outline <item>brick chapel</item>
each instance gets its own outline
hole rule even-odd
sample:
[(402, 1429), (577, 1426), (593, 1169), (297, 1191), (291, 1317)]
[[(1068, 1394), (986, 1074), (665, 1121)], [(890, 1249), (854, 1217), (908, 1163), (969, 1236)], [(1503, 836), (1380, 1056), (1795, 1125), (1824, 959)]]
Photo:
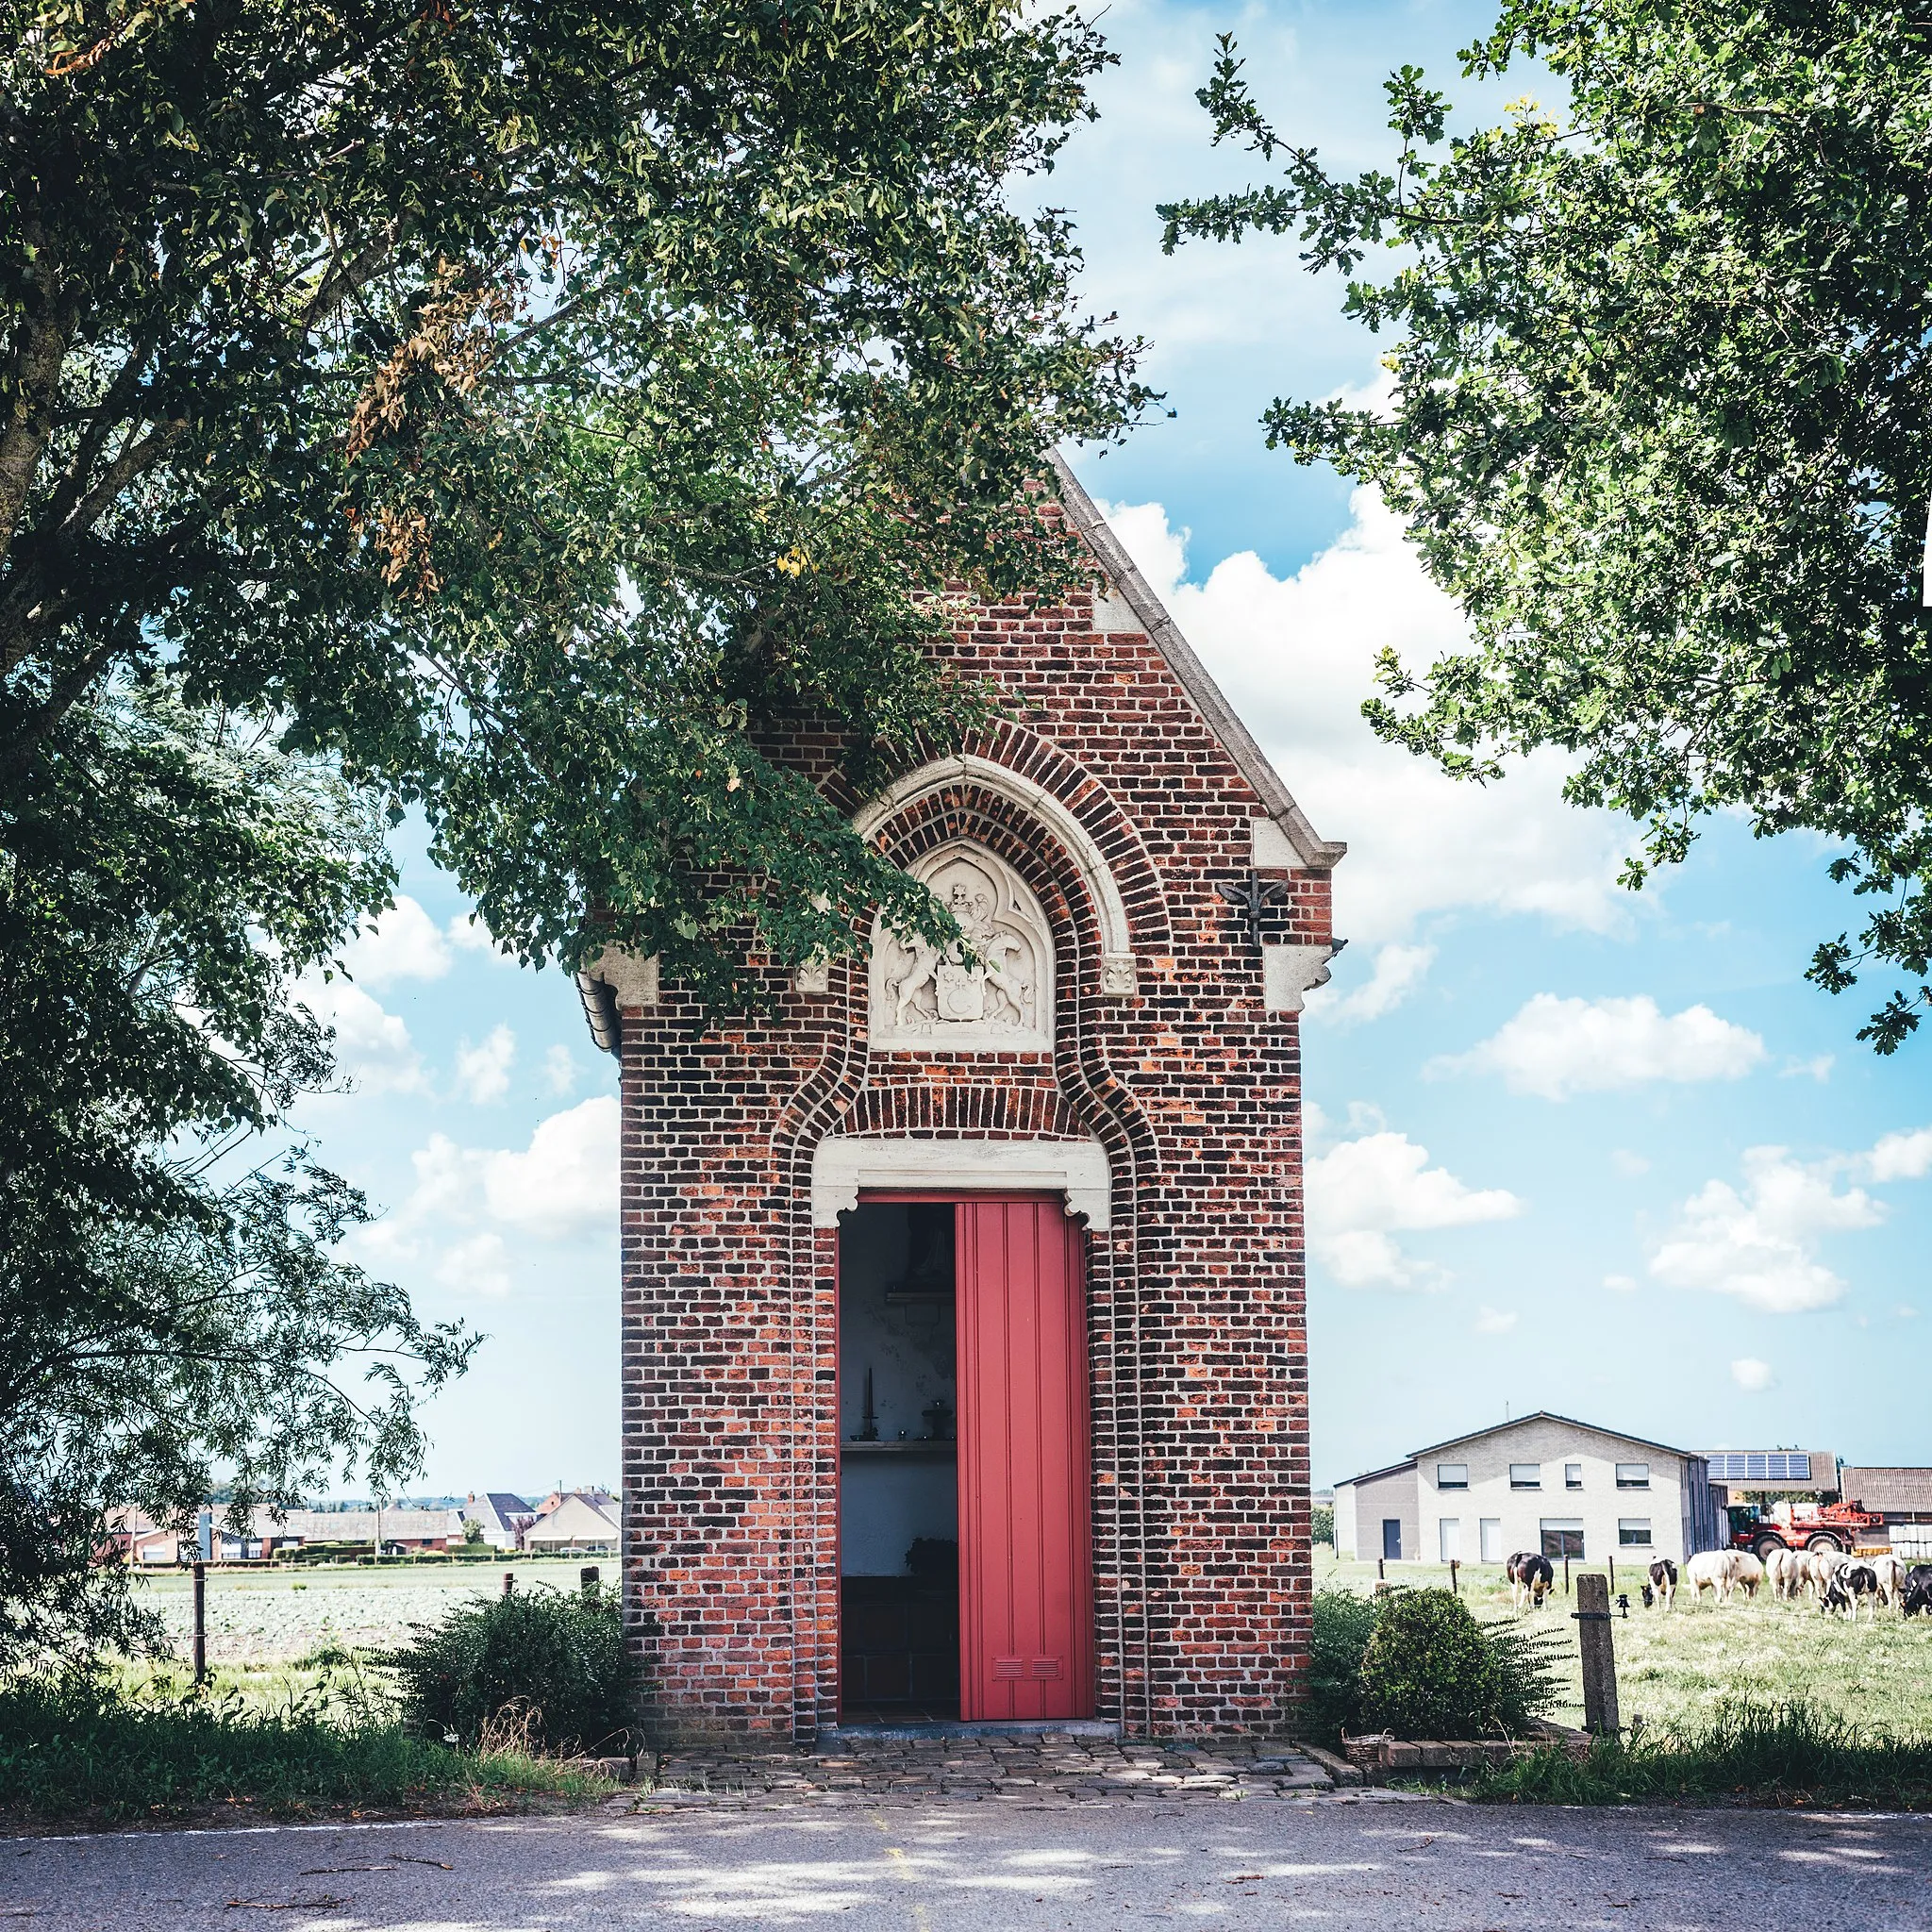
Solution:
[(972, 939), (971, 963), (879, 928), (859, 957), (789, 975), (755, 1023), (710, 1023), (653, 961), (608, 950), (580, 979), (592, 1033), (622, 1063), (623, 1573), (626, 1618), (657, 1736), (813, 1741), (836, 1725), (1106, 1722), (1137, 1738), (1283, 1731), (1302, 1689), (1311, 1627), (1299, 1010), (1331, 959), (1330, 874), (1346, 848), (1320, 839), (1070, 472), (1056, 462), (1058, 502), (1095, 558), (1096, 591), (1052, 611), (1019, 603), (976, 608), (943, 648), (1003, 692), (1007, 718), (867, 799), (841, 799), (860, 832), (943, 899)]

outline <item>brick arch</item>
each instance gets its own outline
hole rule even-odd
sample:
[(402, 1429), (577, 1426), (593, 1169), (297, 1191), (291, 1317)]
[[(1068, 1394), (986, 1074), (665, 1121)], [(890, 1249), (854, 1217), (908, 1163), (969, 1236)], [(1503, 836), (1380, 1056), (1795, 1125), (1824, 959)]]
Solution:
[(934, 758), (903, 775), (876, 798), (858, 805), (853, 815), (856, 830), (872, 837), (918, 801), (961, 789), (975, 789), (1006, 797), (1062, 846), (1093, 904), (1104, 934), (1104, 954), (1166, 953), (1172, 945), (1172, 920), (1160, 877), (1133, 823), (1103, 784), (1058, 745), (1010, 720), (971, 737), (959, 751)]

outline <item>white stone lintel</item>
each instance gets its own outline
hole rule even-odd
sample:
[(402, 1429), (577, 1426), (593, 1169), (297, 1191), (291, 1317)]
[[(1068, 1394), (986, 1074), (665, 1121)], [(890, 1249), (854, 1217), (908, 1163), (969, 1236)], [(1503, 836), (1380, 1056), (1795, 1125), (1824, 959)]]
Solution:
[(995, 1140), (831, 1137), (819, 1143), (812, 1161), (812, 1225), (835, 1228), (840, 1213), (857, 1208), (861, 1190), (914, 1190), (940, 1192), (1059, 1191), (1070, 1213), (1083, 1218), (1095, 1233), (1110, 1230), (1111, 1177), (1106, 1148), (1097, 1141), (1056, 1140)]

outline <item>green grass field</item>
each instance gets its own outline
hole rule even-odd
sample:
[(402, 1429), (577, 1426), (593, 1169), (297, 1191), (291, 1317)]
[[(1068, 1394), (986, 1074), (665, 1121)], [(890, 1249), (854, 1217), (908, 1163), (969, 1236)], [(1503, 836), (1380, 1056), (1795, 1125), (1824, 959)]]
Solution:
[[(1932, 1619), (1903, 1620), (1893, 1612), (1881, 1612), (1875, 1625), (1821, 1614), (1814, 1601), (1738, 1600), (1720, 1610), (1707, 1595), (1699, 1605), (1681, 1590), (1674, 1611), (1644, 1610), (1639, 1589), (1643, 1574), (1633, 1565), (1616, 1579), (1632, 1600), (1628, 1617), (1613, 1623), (1623, 1723), (1641, 1715), (1649, 1725), (1701, 1725), (1727, 1703), (1778, 1704), (1802, 1700), (1861, 1725), (1901, 1737), (1932, 1740)], [(1560, 1588), (1542, 1610), (1525, 1615), (1525, 1626), (1565, 1632), (1572, 1659), (1568, 1702), (1554, 1714), (1561, 1723), (1581, 1724), (1581, 1693), (1574, 1641), (1574, 1598), (1562, 1595)], [(1508, 1590), (1497, 1566), (1470, 1565), (1459, 1573), (1463, 1593), (1481, 1620), (1512, 1616)], [(1315, 1586), (1370, 1591), (1375, 1579), (1374, 1563), (1338, 1562), (1325, 1548), (1317, 1548)], [(1447, 1567), (1407, 1563), (1388, 1566), (1391, 1582), (1447, 1588)]]

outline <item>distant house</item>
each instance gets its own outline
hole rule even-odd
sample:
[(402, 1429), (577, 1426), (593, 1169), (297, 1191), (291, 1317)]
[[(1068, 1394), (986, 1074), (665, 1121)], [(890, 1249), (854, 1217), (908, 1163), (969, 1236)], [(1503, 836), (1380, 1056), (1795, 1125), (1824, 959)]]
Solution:
[(1642, 1561), (1660, 1555), (1678, 1558), (1724, 1541), (1704, 1456), (1544, 1411), (1417, 1450), (1402, 1460), (1335, 1486), (1337, 1555), (1361, 1560), (1499, 1562), (1519, 1550), (1597, 1562), (1608, 1557)]
[(472, 1523), (480, 1526), (482, 1541), (491, 1548), (508, 1551), (520, 1548), (522, 1535), (536, 1519), (538, 1511), (526, 1500), (511, 1491), (471, 1492), (460, 1511), (466, 1526)]
[(523, 1548), (532, 1552), (584, 1551), (615, 1554), (620, 1531), (612, 1498), (604, 1491), (596, 1491), (553, 1493), (531, 1524), (523, 1532)]
[(258, 1525), (278, 1547), (328, 1542), (373, 1544), (379, 1539), (383, 1550), (444, 1550), (462, 1540), (462, 1519), (457, 1510), (448, 1507), (416, 1508), (399, 1507), (328, 1510), (291, 1509), (282, 1517), (264, 1517)]

